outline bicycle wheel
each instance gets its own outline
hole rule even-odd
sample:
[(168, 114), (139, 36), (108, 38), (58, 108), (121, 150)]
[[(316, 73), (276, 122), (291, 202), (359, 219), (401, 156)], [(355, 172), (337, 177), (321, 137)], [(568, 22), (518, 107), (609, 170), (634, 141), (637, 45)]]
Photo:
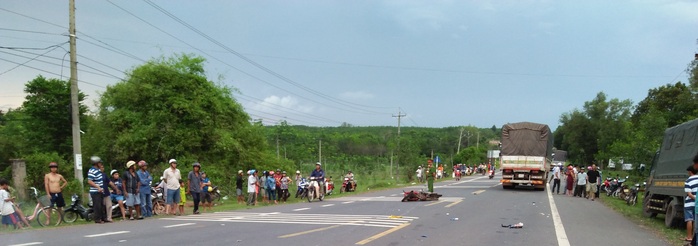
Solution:
[(67, 223), (72, 223), (76, 221), (79, 217), (79, 214), (76, 212), (78, 211), (68, 210), (70, 211), (65, 211), (63, 217), (63, 221)]
[(62, 220), (62, 216), (58, 211), (58, 210), (52, 207), (45, 207), (39, 211), (37, 218), (36, 218), (38, 223), (42, 226), (57, 226), (61, 224)]
[(314, 198), (314, 191), (313, 189), (309, 189), (308, 192), (307, 196), (307, 200), (308, 202), (312, 202), (312, 201)]

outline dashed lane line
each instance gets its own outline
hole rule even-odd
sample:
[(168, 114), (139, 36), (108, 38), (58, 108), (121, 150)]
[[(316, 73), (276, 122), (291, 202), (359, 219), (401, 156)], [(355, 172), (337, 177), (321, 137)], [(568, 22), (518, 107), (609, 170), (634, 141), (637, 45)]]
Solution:
[(430, 206), (442, 203), (447, 202), (446, 200), (442, 200), (434, 202), (424, 205), (426, 206)]
[(459, 201), (456, 201), (445, 206), (446, 208), (450, 208), (450, 207), (454, 206), (459, 203), (463, 201), (461, 200), (457, 200)]
[(184, 223), (182, 224), (177, 224), (165, 226), (162, 227), (164, 228), (171, 228), (185, 226), (194, 225), (197, 223)]
[(28, 243), (18, 244), (7, 245), (10, 246), (25, 246), (40, 245), (44, 243), (42, 242), (32, 242)]
[(294, 211), (299, 211), (308, 210), (311, 208), (299, 208), (297, 209), (292, 210)]
[(472, 193), (474, 195), (478, 195), (486, 191), (487, 190), (479, 190)]
[(389, 234), (396, 231), (401, 229), (409, 225), (410, 225), (410, 223), (406, 223), (392, 228), (380, 233), (373, 236), (365, 239), (356, 243), (358, 245), (364, 245)]
[(327, 230), (339, 227), (340, 225), (334, 225), (332, 226), (326, 227), (310, 230), (303, 231), (301, 232), (283, 235), (278, 237), (279, 238), (286, 238), (298, 236), (316, 232)]
[(86, 235), (83, 237), (89, 238), (100, 237), (104, 236), (115, 235), (128, 233), (131, 231), (117, 231), (115, 232), (111, 232), (98, 234)]
[(322, 207), (330, 207), (336, 205), (334, 204), (325, 204), (327, 205), (322, 205)]

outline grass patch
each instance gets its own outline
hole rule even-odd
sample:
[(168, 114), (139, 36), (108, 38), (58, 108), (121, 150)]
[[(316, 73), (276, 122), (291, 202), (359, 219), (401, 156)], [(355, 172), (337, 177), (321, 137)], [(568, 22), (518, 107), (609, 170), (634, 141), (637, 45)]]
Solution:
[(659, 215), (655, 218), (650, 218), (643, 216), (641, 202), (644, 197), (643, 191), (638, 194), (638, 204), (631, 206), (627, 205), (625, 201), (618, 198), (608, 197), (601, 193), (601, 199), (602, 203), (625, 216), (627, 218), (639, 225), (648, 229), (664, 239), (672, 245), (680, 246), (686, 243), (682, 239), (686, 236), (686, 231), (685, 227), (677, 228), (667, 228), (664, 223), (664, 215)]

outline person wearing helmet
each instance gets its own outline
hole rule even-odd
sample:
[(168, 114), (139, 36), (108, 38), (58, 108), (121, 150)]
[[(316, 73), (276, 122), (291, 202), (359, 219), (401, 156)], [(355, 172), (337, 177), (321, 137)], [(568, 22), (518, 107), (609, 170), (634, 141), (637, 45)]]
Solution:
[(126, 163), (127, 170), (123, 173), (122, 178), (124, 183), (123, 187), (123, 191), (125, 202), (125, 204), (130, 215), (130, 220), (134, 220), (134, 216), (133, 209), (135, 209), (136, 215), (135, 219), (142, 220), (143, 218), (141, 212), (140, 204), (141, 204), (139, 192), (141, 182), (139, 177), (136, 173), (136, 162), (131, 160)]
[(245, 200), (242, 192), (243, 190), (243, 171), (241, 170), (239, 170), (236, 177), (236, 190), (237, 200), (238, 204), (242, 204), (244, 201)]
[[(116, 169), (112, 170), (111, 170), (110, 174), (111, 178), (111, 182), (114, 186), (114, 190), (113, 191), (110, 195), (111, 200), (115, 200), (118, 204), (121, 212), (122, 217), (121, 221), (126, 220), (126, 215), (124, 203), (124, 197), (122, 192), (124, 188), (123, 187), (123, 182), (118, 171)], [(110, 215), (111, 211), (107, 211), (109, 216), (107, 217), (111, 217)]]
[(95, 156), (91, 156), (90, 160), (93, 166), (88, 170), (88, 177), (87, 182), (90, 187), (89, 190), (91, 198), (93, 202), (93, 206), (94, 214), (93, 218), (96, 224), (103, 224), (107, 220), (105, 214), (105, 207), (103, 201), (103, 195), (104, 173), (100, 170), (103, 166), (101, 158)]
[(44, 184), (46, 193), (49, 197), (51, 202), (51, 206), (55, 206), (61, 214), (63, 207), (65, 207), (65, 202), (62, 193), (62, 191), (68, 183), (62, 175), (58, 173), (58, 166), (56, 162), (50, 162), (49, 165), (50, 172), (44, 176)]
[(300, 184), (302, 177), (301, 172), (298, 170), (297, 169), (295, 176), (294, 181), (295, 179), (296, 185), (296, 186), (300, 186)]
[(356, 185), (356, 183), (354, 179), (355, 177), (351, 170), (349, 170), (345, 176), (345, 178), (348, 182), (348, 185), (350, 185), (349, 190), (351, 191), (355, 191)]
[(261, 172), (263, 173), (259, 176), (258, 181), (259, 192), (257, 193), (261, 193), (258, 195), (261, 196), (262, 200), (264, 203), (268, 203), (268, 194), (266, 191), (266, 180), (270, 174), (266, 170)]
[(141, 202), (141, 214), (145, 217), (150, 217), (153, 215), (152, 208), (151, 190), (151, 186), (153, 179), (152, 175), (147, 171), (148, 162), (142, 160), (138, 162), (139, 169), (136, 173), (141, 181), (139, 189), (140, 198)]
[(169, 160), (170, 167), (166, 169), (163, 173), (164, 181), (166, 185), (166, 214), (170, 213), (174, 216), (177, 212), (177, 207), (181, 200), (180, 193), (180, 187), (179, 180), (181, 180), (181, 173), (179, 169), (177, 169), (177, 162), (174, 158)]
[(202, 179), (200, 171), (201, 165), (197, 162), (192, 164), (193, 170), (189, 172), (187, 182), (188, 194), (191, 194), (194, 203), (193, 214), (199, 214), (199, 206), (202, 190)]
[(201, 178), (202, 178), (201, 182), (203, 186), (202, 188), (201, 197), (202, 195), (201, 202), (203, 207), (204, 212), (208, 211), (212, 211), (212, 196), (211, 192), (213, 191), (213, 186), (212, 188), (211, 182), (209, 178), (205, 172), (201, 172)]
[(321, 167), (323, 165), (319, 162), (316, 162), (316, 167), (313, 171), (310, 176), (312, 179), (314, 176), (315, 180), (311, 182), (311, 186), (315, 185), (314, 186), (316, 190), (316, 194), (321, 194), (320, 191), (324, 192), (322, 193), (324, 196), (325, 189), (320, 189), (320, 187), (324, 187), (324, 182), (325, 174)]
[(257, 183), (256, 174), (255, 170), (249, 170), (249, 174), (247, 184), (247, 189), (248, 195), (247, 206), (252, 206), (256, 205), (256, 193)]

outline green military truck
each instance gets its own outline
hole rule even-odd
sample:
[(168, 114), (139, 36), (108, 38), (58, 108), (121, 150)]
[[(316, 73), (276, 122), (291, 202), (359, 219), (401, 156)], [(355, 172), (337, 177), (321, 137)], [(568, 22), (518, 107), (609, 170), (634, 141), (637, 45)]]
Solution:
[(698, 152), (698, 118), (670, 128), (665, 131), (663, 142), (654, 159), (647, 182), (647, 186), (643, 203), (643, 213), (649, 217), (654, 217), (658, 214), (665, 214), (665, 223), (667, 227), (673, 227), (678, 225), (683, 222), (683, 206), (686, 193), (684, 191), (684, 184), (688, 176), (686, 168), (692, 164), (692, 160)]

